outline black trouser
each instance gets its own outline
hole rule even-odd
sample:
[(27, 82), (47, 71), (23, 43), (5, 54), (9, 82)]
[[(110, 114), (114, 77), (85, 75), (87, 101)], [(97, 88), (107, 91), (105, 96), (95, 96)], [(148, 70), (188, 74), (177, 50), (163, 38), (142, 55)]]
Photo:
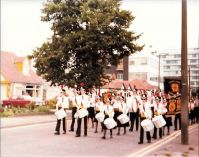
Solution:
[[(153, 137), (155, 140), (157, 137), (157, 130), (158, 130), (155, 126), (154, 128)], [(159, 134), (159, 138), (162, 138), (162, 128), (159, 128)]]
[(133, 131), (134, 125), (135, 120), (136, 122), (136, 131), (138, 131), (139, 125), (139, 116), (138, 112), (130, 112), (130, 129), (129, 130)]
[[(57, 118), (57, 122), (55, 131), (60, 132), (60, 129), (61, 119), (58, 120)], [(66, 128), (65, 121), (66, 120), (65, 116), (62, 120), (63, 126), (63, 131), (66, 132)]]
[[(144, 139), (144, 130), (142, 126), (141, 127), (141, 122), (145, 119), (147, 118), (141, 117), (140, 118), (140, 142), (143, 143)], [(148, 141), (151, 141), (151, 136), (149, 131), (146, 131), (146, 136)]]
[(74, 131), (75, 117), (74, 116), (77, 110), (77, 107), (73, 107), (72, 110), (72, 120), (70, 128), (70, 130)]
[(182, 114), (178, 113), (175, 115), (174, 122), (174, 129), (177, 130), (177, 120), (179, 123), (179, 129), (181, 129), (181, 115)]
[(80, 137), (81, 133), (81, 125), (82, 119), (84, 119), (84, 135), (87, 136), (87, 118), (89, 117), (85, 116), (87, 117), (82, 118), (78, 118), (77, 123), (77, 128), (76, 135), (79, 135)]

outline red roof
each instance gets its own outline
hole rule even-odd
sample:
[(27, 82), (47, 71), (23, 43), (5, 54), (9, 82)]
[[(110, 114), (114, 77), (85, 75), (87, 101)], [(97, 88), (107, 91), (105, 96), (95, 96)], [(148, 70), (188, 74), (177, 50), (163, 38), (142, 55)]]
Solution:
[(108, 84), (107, 84), (101, 88), (110, 89), (121, 89), (124, 84), (125, 89), (128, 89), (130, 87), (132, 89), (136, 88), (137, 89), (148, 90), (152, 89), (157, 88), (157, 87), (150, 84), (145, 80), (138, 80), (134, 79), (136, 80), (126, 81), (118, 80), (114, 80)]
[(30, 69), (29, 74), (30, 75), (25, 75), (21, 72), (20, 72), (15, 63), (18, 62), (23, 62), (25, 58), (26, 57), (19, 57), (12, 53), (8, 52), (1, 52), (1, 73), (5, 79), (9, 81), (9, 82), (18, 83), (23, 83), (38, 84), (42, 84), (43, 82), (41, 78), (37, 76), (35, 72), (34, 71)]

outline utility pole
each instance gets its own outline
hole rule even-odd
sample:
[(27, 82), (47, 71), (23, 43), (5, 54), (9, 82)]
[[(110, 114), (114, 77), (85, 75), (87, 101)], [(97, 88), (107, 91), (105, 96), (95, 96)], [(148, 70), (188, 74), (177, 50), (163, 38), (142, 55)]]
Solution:
[(188, 74), (187, 67), (187, 0), (182, 0), (182, 30), (181, 47), (181, 106), (181, 142), (182, 144), (186, 144), (186, 146), (189, 142), (188, 141), (188, 81), (187, 72)]
[(159, 56), (157, 57), (159, 57), (158, 70), (158, 88), (160, 91), (160, 53)]

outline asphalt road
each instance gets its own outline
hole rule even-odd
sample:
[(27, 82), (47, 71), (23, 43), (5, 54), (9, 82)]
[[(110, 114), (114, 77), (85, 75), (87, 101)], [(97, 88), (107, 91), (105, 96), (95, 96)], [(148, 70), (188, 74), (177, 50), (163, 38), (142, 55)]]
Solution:
[[(54, 136), (55, 122), (49, 122), (49, 123), (29, 125), (25, 126), (20, 126), (9, 128), (5, 128), (1, 129), (1, 156), (4, 157), (30, 157), (53, 156), (79, 156), (77, 157), (84, 156), (127, 156), (149, 145), (145, 140), (145, 144), (139, 146), (137, 143), (139, 139), (139, 132), (127, 132), (127, 136), (122, 134), (120, 136), (116, 136), (117, 130), (114, 130), (112, 139), (109, 138), (109, 130), (107, 133), (107, 139), (102, 140), (102, 132), (94, 133), (94, 129), (89, 126), (88, 131), (88, 136), (75, 137), (75, 132), (66, 132), (68, 133)], [(68, 127), (71, 121), (68, 119)], [(121, 128), (121, 134), (123, 131)], [(152, 141), (153, 144), (156, 141)]]

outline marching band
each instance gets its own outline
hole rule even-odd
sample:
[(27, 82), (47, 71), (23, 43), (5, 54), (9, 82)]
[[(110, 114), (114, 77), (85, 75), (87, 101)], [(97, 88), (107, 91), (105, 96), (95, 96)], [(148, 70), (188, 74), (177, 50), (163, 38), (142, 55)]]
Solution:
[[(117, 132), (116, 135), (120, 135), (121, 127), (124, 131), (123, 134), (126, 134), (127, 127), (129, 127), (129, 131), (133, 132), (135, 123), (135, 131), (140, 130), (140, 135), (138, 144), (144, 144), (144, 132), (146, 132), (146, 136), (148, 143), (151, 143), (151, 138), (157, 139), (157, 133), (159, 130), (159, 136), (160, 140), (164, 135), (164, 131), (167, 127), (167, 135), (171, 134), (170, 133), (170, 127), (173, 126), (172, 119), (174, 116), (174, 130), (177, 130), (177, 119), (179, 122), (179, 129), (180, 127), (180, 109), (177, 107), (175, 115), (169, 114), (168, 101), (176, 96), (174, 95), (165, 94), (156, 92), (152, 90), (150, 91), (137, 90), (129, 91), (125, 97), (120, 94), (112, 94), (105, 98), (99, 95), (93, 90), (90, 94), (83, 89), (79, 90), (73, 89), (73, 95), (69, 97), (63, 90), (57, 98), (56, 111), (58, 111), (63, 108), (64, 110), (69, 108), (69, 100), (72, 104), (72, 120), (69, 131), (73, 132), (75, 128), (75, 120), (77, 124), (75, 137), (81, 137), (81, 123), (83, 118), (84, 124), (84, 136), (87, 136), (88, 129), (89, 117), (91, 120), (92, 126), (95, 130), (94, 133), (98, 133), (99, 123), (103, 134), (102, 139), (106, 139), (106, 134), (107, 130), (110, 130), (110, 138), (113, 138), (113, 132), (116, 128)], [(189, 111), (190, 124), (199, 123), (199, 110), (198, 99), (191, 98), (188, 105)], [(61, 119), (63, 122), (63, 133), (66, 134), (66, 115), (62, 118), (57, 118), (57, 122), (55, 131), (55, 135), (60, 135), (60, 127)], [(175, 97), (179, 98), (179, 94)]]

